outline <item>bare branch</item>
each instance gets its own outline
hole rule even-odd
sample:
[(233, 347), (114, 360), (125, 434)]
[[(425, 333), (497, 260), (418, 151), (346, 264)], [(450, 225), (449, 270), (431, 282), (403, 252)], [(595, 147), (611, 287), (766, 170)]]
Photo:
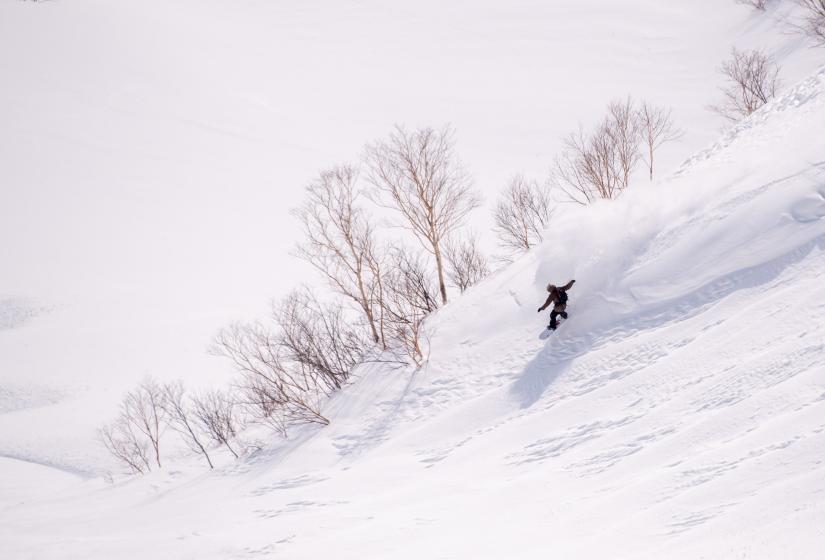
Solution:
[(317, 180), (307, 187), (307, 199), (301, 207), (292, 212), (303, 224), (305, 241), (298, 246), (297, 255), (309, 263), (326, 278), (331, 286), (359, 309), (370, 329), (373, 341), (386, 348), (380, 314), (380, 267), (370, 266), (377, 261), (372, 225), (358, 202), (361, 194), (357, 186), (358, 171), (352, 166), (338, 166), (322, 172)]
[(163, 406), (169, 421), (170, 427), (178, 433), (189, 448), (194, 452), (204, 457), (210, 469), (215, 468), (199, 433), (192, 416), (192, 405), (186, 397), (182, 382), (168, 383), (163, 386), (164, 397)]
[(609, 103), (607, 115), (599, 126), (591, 133), (587, 134), (581, 129), (576, 133), (571, 134), (564, 140), (562, 153), (555, 161), (553, 181), (567, 196), (570, 201), (585, 205), (592, 203), (599, 199), (613, 199), (619, 196), (629, 185), (631, 174), (641, 156), (639, 148), (641, 140), (638, 121), (632, 99), (628, 99)]
[(639, 132), (647, 151), (645, 162), (648, 166), (649, 178), (652, 182), (654, 176), (654, 156), (659, 147), (666, 143), (679, 140), (685, 134), (674, 125), (672, 118), (672, 110), (653, 105), (643, 100), (637, 112), (636, 117), (638, 121)]
[(133, 474), (144, 474), (152, 469), (148, 458), (149, 448), (148, 442), (135, 433), (129, 420), (122, 413), (115, 421), (102, 427), (98, 433), (98, 438), (107, 450)]
[(165, 408), (165, 394), (162, 387), (154, 380), (146, 377), (137, 388), (126, 395), (122, 405), (124, 415), (137, 431), (148, 440), (152, 448), (157, 466), (161, 467), (160, 440), (162, 435), (168, 424), (168, 418)]
[(322, 305), (311, 291), (305, 288), (294, 291), (281, 302), (273, 313), (282, 331), (280, 342), (284, 358), (299, 366), (309, 383), (327, 394), (340, 388), (347, 379), (353, 367), (358, 363), (363, 355), (366, 342), (360, 335), (359, 330), (351, 327), (352, 322), (347, 320), (341, 306), (336, 304)]
[(384, 305), (386, 319), (390, 337), (415, 364), (421, 366), (425, 357), (425, 349), (422, 343), (425, 339), (424, 323), (427, 316), (438, 307), (438, 287), (431, 282), (432, 275), (422, 261), (421, 257), (409, 249), (397, 247), (391, 250), (390, 255), (391, 262), (386, 279)]
[(217, 445), (224, 445), (236, 459), (239, 455), (232, 446), (232, 442), (237, 436), (241, 428), (241, 421), (235, 409), (236, 403), (227, 393), (217, 390), (211, 390), (196, 396), (192, 399), (192, 412), (201, 430), (206, 433), (212, 442)]
[(308, 371), (289, 362), (280, 339), (273, 331), (259, 324), (236, 324), (222, 330), (216, 338), (211, 353), (229, 358), (242, 375), (242, 381), (239, 385), (241, 395), (238, 404), (245, 407), (255, 420), (269, 425), (285, 436), (289, 424), (306, 423), (328, 424), (328, 420), (320, 413), (320, 395), (316, 380), (311, 377)]
[(749, 6), (756, 10), (765, 11), (768, 4), (771, 0), (736, 0), (736, 3)]
[(452, 240), (447, 243), (445, 253), (448, 267), (448, 276), (451, 281), (462, 293), (470, 287), (489, 275), (490, 270), (485, 257), (478, 247), (475, 235), (471, 235), (461, 242)]
[(534, 181), (527, 181), (521, 174), (513, 177), (497, 203), (493, 213), (495, 225), (494, 230), (499, 240), (499, 244), (512, 254), (528, 250), (543, 240), (544, 231), (549, 223), (552, 212), (552, 199), (550, 191), (545, 185), (541, 185)]
[(795, 26), (798, 31), (814, 39), (817, 46), (825, 46), (825, 0), (797, 0), (797, 4), (801, 6), (803, 13), (801, 22)]
[(721, 88), (724, 98), (722, 104), (709, 106), (708, 109), (734, 122), (751, 114), (775, 97), (780, 84), (778, 77), (780, 67), (761, 51), (740, 51), (733, 47), (731, 54), (731, 58), (721, 64), (720, 71), (726, 78), (727, 84)]
[(442, 303), (447, 303), (447, 296), (444, 265), (442, 253), (442, 244), (464, 221), (468, 213), (480, 204), (479, 198), (471, 186), (471, 179), (456, 157), (454, 151), (454, 131), (449, 125), (438, 132), (428, 127), (410, 132), (398, 125), (395, 130), (387, 139), (368, 146), (366, 158), (370, 171), (368, 179), (374, 187), (372, 198), (381, 205), (396, 210), (403, 216), (407, 227), (415, 236), (424, 248), (433, 255)]

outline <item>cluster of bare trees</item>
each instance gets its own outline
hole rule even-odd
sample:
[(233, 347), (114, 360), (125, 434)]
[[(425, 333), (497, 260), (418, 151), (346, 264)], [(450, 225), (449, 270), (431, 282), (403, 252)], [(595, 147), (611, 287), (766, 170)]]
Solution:
[(162, 466), (161, 442), (167, 439), (169, 432), (176, 434), (187, 447), (204, 458), (210, 468), (214, 466), (210, 453), (216, 446), (225, 446), (234, 457), (238, 457), (236, 438), (243, 424), (243, 418), (238, 414), (235, 401), (229, 394), (219, 391), (211, 391), (200, 394), (187, 394), (181, 382), (161, 384), (148, 377), (126, 394), (121, 403), (117, 419), (99, 429), (99, 438), (105, 447), (119, 463), (133, 473), (145, 473)]
[(528, 250), (543, 241), (544, 232), (549, 223), (553, 210), (553, 201), (550, 189), (547, 185), (525, 179), (523, 175), (516, 175), (510, 181), (493, 209), (494, 230), (501, 246), (505, 251), (504, 260), (510, 260), (514, 255)]
[(586, 205), (601, 199), (614, 199), (627, 189), (638, 165), (643, 162), (650, 181), (654, 179), (656, 153), (666, 143), (678, 140), (683, 132), (675, 126), (671, 110), (644, 101), (638, 102), (629, 97), (609, 103), (606, 114), (598, 125), (588, 132), (581, 128), (563, 139), (561, 152), (555, 160), (550, 179), (543, 183), (517, 175), (511, 179), (493, 209), (494, 231), (504, 252), (499, 258), (506, 262), (543, 241), (546, 229), (553, 214), (554, 202), (558, 200)]
[(370, 171), (368, 179), (373, 186), (372, 197), (378, 204), (400, 213), (405, 226), (434, 260), (442, 304), (447, 304), (447, 290), (444, 248), (451, 235), (463, 224), (469, 212), (481, 203), (471, 185), (471, 178), (456, 157), (454, 151), (454, 132), (450, 126), (438, 131), (428, 128), (410, 131), (398, 126), (388, 138), (367, 146), (366, 163)]
[(368, 331), (364, 326), (351, 321), (343, 306), (339, 302), (323, 303), (306, 287), (294, 291), (272, 308), (270, 325), (258, 323), (236, 324), (225, 328), (217, 335), (212, 348), (213, 354), (229, 358), (241, 376), (241, 382), (237, 386), (236, 400), (251, 419), (268, 425), (285, 436), (289, 425), (305, 423), (327, 424), (329, 420), (322, 415), (320, 408), (324, 398), (342, 387), (354, 366), (361, 361), (369, 343), (365, 336)]
[(801, 20), (797, 25), (797, 30), (813, 39), (818, 46), (825, 46), (825, 0), (797, 0), (803, 11), (803, 15)]
[[(213, 353), (229, 358), (241, 375), (239, 401), (250, 416), (284, 434), (289, 426), (300, 423), (329, 423), (320, 408), (326, 398), (345, 383), (356, 365), (368, 359), (382, 359), (385, 354), (421, 365), (426, 355), (425, 319), (447, 300), (450, 281), (461, 292), (488, 274), (487, 262), (472, 239), (460, 240), (457, 235), (469, 212), (479, 204), (468, 174), (455, 155), (454, 131), (449, 127), (438, 130), (427, 128), (410, 131), (398, 126), (387, 138), (368, 145), (361, 165), (338, 165), (323, 171), (308, 185), (304, 202), (292, 212), (302, 226), (303, 238), (294, 254), (312, 266), (337, 296), (322, 302), (309, 288), (297, 289), (273, 309), (271, 323), (227, 326), (216, 338)], [(389, 208), (400, 218), (393, 225), (403, 227), (417, 247), (383, 239), (374, 217), (376, 208)]]
[(638, 104), (630, 97), (612, 102), (608, 105), (606, 117), (591, 131), (586, 133), (583, 128), (567, 136), (564, 140), (561, 154), (557, 157), (554, 166), (553, 181), (569, 201), (585, 205), (600, 199), (614, 199), (628, 188), (633, 172), (640, 161), (645, 161), (651, 181), (654, 173), (654, 154), (662, 144), (678, 139), (682, 132), (674, 126), (670, 110), (644, 102)]
[(723, 101), (719, 104), (708, 106), (710, 110), (733, 122), (751, 114), (775, 97), (780, 85), (778, 77), (780, 69), (767, 55), (758, 50), (748, 51), (743, 51), (733, 48), (729, 59), (723, 62), (720, 68), (720, 72), (726, 78), (726, 83), (721, 89), (723, 96)]
[[(236, 437), (240, 424), (249, 421), (265, 424), (284, 436), (290, 426), (307, 423), (328, 424), (321, 407), (327, 398), (345, 384), (355, 367), (366, 360), (423, 363), (427, 352), (426, 318), (448, 300), (448, 285), (462, 292), (487, 275), (490, 269), (473, 236), (460, 234), (468, 214), (480, 204), (469, 175), (456, 157), (453, 128), (408, 130), (398, 126), (387, 138), (368, 145), (361, 166), (367, 170), (362, 181), (359, 165), (339, 165), (323, 171), (308, 185), (304, 202), (292, 212), (303, 228), (303, 239), (294, 254), (311, 265), (335, 294), (323, 299), (307, 287), (298, 288), (273, 307), (268, 323), (233, 324), (218, 332), (210, 352), (229, 359), (240, 376), (231, 393), (211, 392), (189, 397), (181, 384), (161, 385), (147, 379), (125, 397), (117, 420), (101, 429), (100, 436), (107, 449), (132, 472), (143, 473), (161, 465), (160, 435), (170, 430), (212, 467), (211, 449), (218, 444), (237, 457)], [(391, 209), (398, 218), (392, 225), (407, 231), (412, 245), (396, 240), (382, 239), (374, 216), (379, 208)]]
[[(480, 202), (468, 173), (455, 154), (455, 134), (451, 127), (409, 130), (398, 125), (387, 138), (368, 144), (360, 167), (366, 170), (362, 183), (358, 167), (351, 165), (338, 166), (321, 173), (318, 179), (308, 186), (306, 202), (294, 212), (303, 226), (304, 242), (299, 245), (297, 255), (312, 265), (349, 306), (342, 311), (353, 313), (368, 328), (369, 336), (380, 351), (398, 352), (419, 366), (426, 355), (422, 345), (425, 318), (440, 305), (447, 303), (450, 283), (462, 292), (489, 273), (487, 263), (472, 237), (460, 238), (459, 233), (468, 215)], [(387, 209), (397, 217), (392, 225), (407, 231), (413, 246), (400, 241), (387, 241), (379, 233), (379, 227), (371, 218), (376, 209)]]

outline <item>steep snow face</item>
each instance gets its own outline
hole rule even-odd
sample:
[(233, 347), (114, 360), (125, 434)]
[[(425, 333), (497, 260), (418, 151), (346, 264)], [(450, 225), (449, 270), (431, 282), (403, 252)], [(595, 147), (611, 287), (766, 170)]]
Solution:
[[(178, 472), (160, 474), (94, 492), (78, 488), (3, 510), (0, 537), (11, 557), (230, 558), (248, 557), (435, 558), (819, 558), (825, 541), (825, 164), (825, 72), (823, 68), (691, 159), (667, 181), (633, 190), (618, 201), (569, 212), (552, 223), (546, 243), (439, 312), (431, 322), (431, 360), (419, 371), (390, 370), (379, 364), (361, 368), (357, 380), (327, 405), (332, 426), (298, 432), (291, 440), (218, 472), (178, 485)], [(575, 277), (568, 319), (546, 342), (538, 339), (547, 317), (536, 315), (547, 281), (562, 282)]]
[[(717, 66), (731, 46), (765, 48), (782, 63), (787, 85), (807, 74), (821, 54), (783, 31), (792, 4), (776, 2), (766, 15), (750, 14), (732, 1), (580, 0), (451, 3), (319, 2), (298, 6), (255, 0), (67, 0), (36, 2), (0, 2), (0, 555), (4, 558), (237, 558), (246, 556), (376, 558), (628, 557), (632, 558), (763, 557), (815, 558), (822, 547), (823, 505), (823, 216), (825, 212), (823, 74), (818, 73), (686, 163), (675, 176), (651, 186), (638, 185), (620, 201), (559, 215), (546, 243), (432, 317), (431, 361), (418, 373), (364, 366), (356, 382), (327, 405), (333, 426), (296, 432), (289, 441), (199, 479), (182, 460), (165, 472), (109, 487), (93, 477), (108, 466), (92, 430), (112, 414), (123, 389), (145, 374), (209, 385), (227, 380), (228, 370), (203, 352), (213, 332), (231, 319), (252, 317), (305, 273), (284, 260), (295, 239), (286, 211), (300, 199), (300, 187), (321, 167), (354, 157), (364, 141), (384, 135), (393, 123), (456, 125), (461, 155), (490, 199), (513, 171), (543, 176), (561, 135), (592, 120), (612, 97), (630, 94), (673, 106), (685, 140), (662, 151), (659, 169), (666, 170), (712, 140), (718, 123), (703, 107), (716, 99)], [(576, 278), (568, 322), (548, 341), (537, 340), (547, 318), (535, 314), (547, 282)]]
[[(594, 121), (610, 99), (629, 94), (674, 107), (674, 118), (687, 132), (682, 142), (663, 147), (659, 168), (664, 172), (713, 139), (720, 122), (704, 108), (717, 98), (717, 67), (731, 46), (766, 48), (784, 66), (783, 77), (790, 84), (807, 74), (819, 53), (784, 31), (791, 4), (779, 3), (766, 14), (756, 14), (730, 0), (659, 1), (543, 0), (448, 2), (319, 1), (297, 5), (259, 0), (63, 0), (42, 2), (0, 1), (0, 402), (7, 413), (0, 416), (0, 453), (86, 472), (99, 472), (107, 463), (93, 439), (94, 428), (111, 415), (123, 391), (145, 375), (209, 385), (227, 382), (228, 367), (204, 353), (211, 337), (223, 324), (264, 314), (268, 304), (307, 274), (288, 254), (297, 234), (287, 210), (299, 202), (302, 186), (323, 167), (355, 158), (364, 142), (386, 135), (394, 122), (417, 126), (452, 122), (458, 130), (458, 149), (488, 201), (494, 198), (508, 177), (517, 171), (543, 178), (563, 134)], [(486, 208), (473, 221), (489, 243)], [(43, 312), (24, 321), (16, 301)]]

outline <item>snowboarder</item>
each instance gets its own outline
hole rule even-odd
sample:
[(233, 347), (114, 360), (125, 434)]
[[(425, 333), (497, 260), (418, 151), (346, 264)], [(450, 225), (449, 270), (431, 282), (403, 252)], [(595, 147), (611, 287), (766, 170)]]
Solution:
[(547, 290), (549, 294), (544, 304), (538, 310), (539, 313), (546, 309), (551, 303), (554, 304), (550, 317), (550, 323), (547, 329), (555, 330), (557, 325), (557, 317), (560, 316), (564, 319), (567, 319), (568, 315), (566, 312), (566, 304), (568, 299), (567, 292), (576, 281), (572, 280), (563, 286), (558, 287), (552, 284), (547, 285)]

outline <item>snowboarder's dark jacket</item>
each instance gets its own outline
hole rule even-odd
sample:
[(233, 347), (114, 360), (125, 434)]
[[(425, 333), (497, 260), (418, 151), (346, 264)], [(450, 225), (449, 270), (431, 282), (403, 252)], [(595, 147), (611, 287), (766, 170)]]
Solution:
[(547, 290), (549, 294), (544, 304), (540, 307), (538, 311), (542, 311), (552, 304), (555, 304), (553, 310), (560, 313), (564, 311), (566, 307), (567, 297), (566, 291), (570, 289), (576, 280), (572, 280), (563, 286), (558, 287), (552, 284), (548, 285)]

